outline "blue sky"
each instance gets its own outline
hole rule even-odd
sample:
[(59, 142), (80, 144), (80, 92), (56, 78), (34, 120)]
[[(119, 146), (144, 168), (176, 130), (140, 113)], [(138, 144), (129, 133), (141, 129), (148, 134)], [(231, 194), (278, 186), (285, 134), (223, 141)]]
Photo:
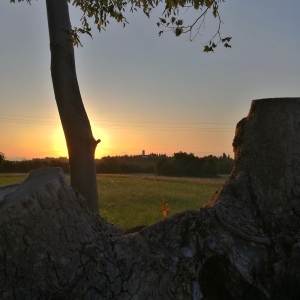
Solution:
[[(178, 151), (192, 152), (199, 156), (211, 154), (220, 155), (224, 152), (232, 155), (232, 141), (236, 123), (247, 114), (252, 100), (270, 97), (300, 97), (300, 66), (299, 51), (300, 45), (299, 22), (300, 1), (281, 1), (275, 0), (257, 1), (229, 0), (221, 4), (220, 14), (224, 23), (222, 29), (223, 36), (232, 36), (232, 49), (218, 47), (214, 53), (203, 53), (203, 43), (214, 33), (215, 24), (208, 22), (204, 33), (192, 42), (187, 41), (187, 36), (176, 38), (170, 33), (165, 33), (159, 38), (156, 23), (161, 12), (157, 9), (149, 19), (141, 13), (128, 14), (129, 25), (124, 28), (119, 24), (112, 23), (105, 32), (93, 32), (93, 39), (82, 37), (83, 47), (76, 49), (76, 61), (78, 78), (84, 103), (93, 127), (94, 137), (102, 139), (95, 157), (106, 155), (138, 154), (142, 151), (172, 154)], [(39, 0), (29, 5), (25, 3), (10, 4), (8, 0), (0, 2), (0, 105), (0, 149), (9, 159), (54, 156), (67, 156), (65, 145), (53, 94), (50, 71), (50, 56), (45, 1)], [(78, 24), (79, 12), (75, 9), (71, 9), (72, 24)]]

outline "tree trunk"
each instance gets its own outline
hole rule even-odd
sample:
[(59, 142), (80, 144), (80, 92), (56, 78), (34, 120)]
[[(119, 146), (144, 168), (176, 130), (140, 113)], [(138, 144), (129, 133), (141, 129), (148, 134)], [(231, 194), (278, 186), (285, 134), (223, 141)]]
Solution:
[(97, 144), (100, 140), (96, 141), (93, 136), (89, 120), (83, 104), (78, 84), (76, 72), (74, 50), (73, 45), (67, 32), (71, 33), (71, 28), (67, 0), (46, 0), (50, 41), (51, 57), (51, 71), (52, 79), (56, 101), (62, 124), (66, 140), (69, 156), (71, 185), (81, 193), (87, 200), (87, 205), (91, 212), (99, 214), (98, 199), (94, 155)]
[(0, 298), (5, 300), (16, 299), (197, 299), (207, 300), (254, 299), (299, 299), (300, 293), (300, 98), (270, 99), (253, 101), (249, 115), (238, 123), (234, 140), (235, 162), (232, 172), (225, 184), (204, 207), (197, 211), (187, 211), (173, 216), (137, 232), (125, 233), (119, 228), (90, 213), (82, 196), (70, 187), (61, 169), (42, 169), (31, 172), (26, 180), (20, 185), (10, 186), (0, 189)]

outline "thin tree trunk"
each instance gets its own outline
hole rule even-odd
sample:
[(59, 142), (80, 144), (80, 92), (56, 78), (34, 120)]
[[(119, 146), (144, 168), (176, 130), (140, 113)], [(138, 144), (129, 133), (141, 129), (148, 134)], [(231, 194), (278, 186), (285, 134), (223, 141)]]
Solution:
[(69, 156), (71, 183), (72, 187), (78, 190), (87, 200), (87, 204), (90, 210), (94, 213), (99, 213), (96, 175), (94, 157), (95, 150), (98, 142), (93, 137), (89, 120), (83, 104), (78, 84), (75, 65), (74, 49), (68, 33), (71, 29), (67, 0), (46, 0), (50, 41), (51, 57), (51, 71), (52, 79), (56, 101), (62, 124), (66, 140)]

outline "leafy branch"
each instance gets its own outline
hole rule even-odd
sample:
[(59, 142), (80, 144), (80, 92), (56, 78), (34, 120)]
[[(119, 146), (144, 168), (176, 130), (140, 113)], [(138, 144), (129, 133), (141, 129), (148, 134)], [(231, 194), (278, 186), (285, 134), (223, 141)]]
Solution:
[[(185, 12), (192, 8), (196, 10), (200, 10), (201, 12), (199, 16), (195, 20), (192, 24), (184, 25), (184, 20), (178, 17), (179, 15), (179, 11), (178, 6), (166, 6), (164, 13), (164, 18), (160, 18), (156, 26), (166, 28), (158, 32), (160, 36), (164, 31), (172, 31), (177, 36), (188, 33), (189, 35), (189, 40), (192, 41), (197, 37), (195, 36), (201, 35), (201, 31), (204, 30), (205, 24), (205, 19), (209, 11), (211, 10), (214, 18), (218, 19), (218, 27), (215, 33), (212, 37), (208, 42), (204, 43), (204, 52), (213, 52), (219, 43), (223, 43), (226, 48), (231, 48), (231, 45), (229, 44), (231, 37), (222, 38), (221, 33), (221, 26), (223, 23), (220, 16), (219, 11), (219, 2), (225, 2), (222, 0), (217, 1), (213, 0), (196, 0), (192, 1), (187, 1), (182, 3), (182, 7), (186, 9)], [(187, 2), (190, 5), (186, 5)], [(217, 41), (214, 40), (217, 38)]]
[[(205, 29), (205, 18), (210, 10), (214, 18), (217, 19), (218, 25), (216, 32), (209, 41), (204, 43), (204, 52), (213, 52), (217, 45), (221, 43), (225, 48), (231, 48), (230, 42), (232, 37), (227, 37), (223, 38), (221, 35), (221, 25), (223, 24), (219, 12), (219, 4), (226, 0), (65, 0), (73, 5), (80, 8), (82, 12), (81, 22), (82, 28), (73, 27), (70, 33), (70, 40), (76, 46), (82, 46), (80, 39), (80, 35), (87, 34), (92, 37), (91, 30), (89, 23), (89, 18), (95, 24), (99, 32), (105, 29), (110, 23), (110, 19), (120, 23), (125, 27), (128, 23), (124, 14), (128, 6), (130, 12), (141, 11), (149, 18), (153, 9), (159, 5), (164, 3), (165, 7), (162, 16), (157, 23), (157, 26), (163, 28), (158, 33), (160, 37), (165, 31), (172, 31), (177, 37), (183, 34), (189, 34), (189, 40), (192, 41)], [(183, 14), (192, 9), (200, 12), (199, 16), (190, 24), (186, 25), (185, 21), (181, 17), (181, 10), (184, 10)], [(24, 1), (30, 4), (32, 0), (10, 0), (12, 3)]]

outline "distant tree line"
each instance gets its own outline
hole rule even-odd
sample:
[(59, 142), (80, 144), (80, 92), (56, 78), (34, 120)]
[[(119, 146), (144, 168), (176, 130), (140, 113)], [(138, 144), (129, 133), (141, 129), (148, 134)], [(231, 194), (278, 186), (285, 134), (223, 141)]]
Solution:
[(3, 159), (1, 161), (1, 154), (0, 156), (0, 172), (3, 173), (27, 173), (31, 171), (31, 170), (48, 167), (58, 167), (62, 168), (65, 173), (69, 173), (69, 164), (68, 159), (64, 157), (54, 158), (49, 157), (43, 158), (37, 158), (29, 160), (14, 161), (6, 160), (4, 155), (3, 154)]
[(111, 156), (104, 157), (100, 159), (96, 159), (96, 172), (100, 174), (117, 174), (121, 173), (125, 174), (134, 173), (155, 173), (155, 166), (157, 162), (161, 157), (165, 157), (167, 155), (161, 154), (152, 153), (146, 156), (140, 155), (133, 155), (115, 156), (111, 157)]
[[(121, 174), (144, 173), (155, 173), (156, 175), (171, 176), (202, 177), (213, 177), (219, 174), (229, 174), (233, 165), (233, 159), (228, 155), (224, 154), (219, 157), (210, 155), (202, 158), (196, 156), (192, 153), (178, 152), (172, 156), (168, 156), (164, 154), (158, 154), (152, 153), (146, 156), (139, 155), (107, 156), (100, 159), (96, 159), (96, 172), (99, 174)], [(59, 167), (63, 169), (65, 173), (69, 173), (69, 163), (66, 157), (53, 158), (49, 157), (39, 159), (37, 158), (29, 160), (13, 161), (6, 160), (4, 154), (0, 152), (0, 173), (27, 173), (35, 169), (46, 167)]]
[(172, 156), (168, 156), (164, 154), (158, 154), (152, 153), (146, 157), (141, 155), (110, 156), (104, 157), (100, 159), (96, 159), (96, 170), (98, 174), (113, 174), (144, 173), (155, 173), (156, 175), (171, 176), (202, 177), (213, 177), (219, 174), (229, 174), (233, 166), (233, 159), (224, 153), (219, 157), (210, 155), (205, 157), (199, 158), (192, 153), (188, 154), (184, 152), (177, 152)]
[(173, 157), (164, 157), (160, 158), (155, 167), (155, 173), (158, 175), (170, 176), (199, 177), (214, 177), (218, 174), (226, 174), (230, 173), (233, 165), (233, 160), (229, 155), (227, 156), (224, 152), (222, 156), (218, 157), (210, 155), (202, 158), (196, 156), (192, 153), (178, 152), (179, 153), (174, 153)]

